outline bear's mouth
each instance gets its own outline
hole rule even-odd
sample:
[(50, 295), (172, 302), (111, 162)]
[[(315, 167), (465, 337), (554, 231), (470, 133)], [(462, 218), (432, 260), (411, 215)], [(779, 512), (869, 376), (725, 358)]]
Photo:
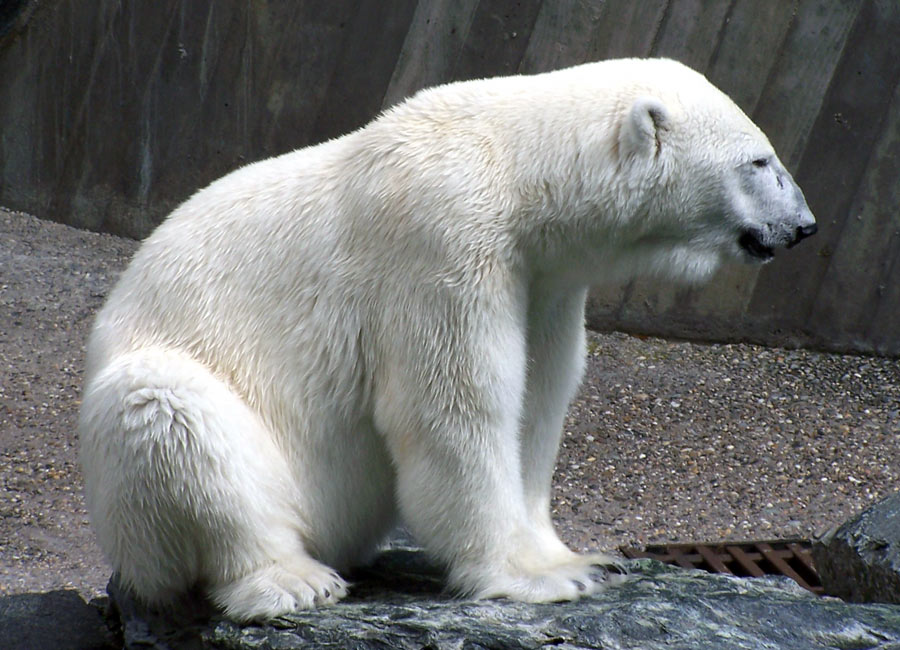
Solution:
[(774, 257), (774, 252), (772, 248), (763, 243), (756, 232), (751, 230), (746, 230), (740, 237), (738, 241), (740, 247), (752, 257), (760, 260), (767, 261)]

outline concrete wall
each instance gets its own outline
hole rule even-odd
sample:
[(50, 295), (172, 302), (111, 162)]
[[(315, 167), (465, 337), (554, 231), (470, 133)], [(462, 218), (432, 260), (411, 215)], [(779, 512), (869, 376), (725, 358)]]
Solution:
[(132, 1), (8, 0), (0, 6), (0, 204), (82, 227), (141, 238), (191, 192), (243, 163), (330, 138), (360, 126), (382, 109), (424, 86), (455, 79), (553, 69), (583, 61), (622, 56), (672, 56), (701, 70), (735, 99), (767, 133), (804, 190), (821, 226), (819, 236), (764, 268), (729, 268), (706, 288), (687, 289), (644, 281), (595, 291), (588, 316), (594, 326), (690, 338), (736, 340), (900, 354), (900, 4), (895, 0), (543, 0), (258, 0), (251, 3), (175, 0)]

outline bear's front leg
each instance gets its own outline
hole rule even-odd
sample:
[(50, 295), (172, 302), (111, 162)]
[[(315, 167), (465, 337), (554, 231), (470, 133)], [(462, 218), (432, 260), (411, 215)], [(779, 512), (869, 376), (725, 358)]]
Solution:
[(524, 324), (515, 320), (471, 318), (454, 322), (460, 328), (448, 336), (416, 340), (414, 329), (408, 337), (396, 336), (389, 354), (384, 355), (386, 370), (376, 388), (376, 425), (385, 437), (397, 472), (397, 492), (401, 513), (414, 534), (430, 554), (447, 566), (450, 586), (459, 593), (475, 597), (504, 597), (533, 602), (568, 600), (600, 590), (609, 579), (605, 556), (577, 556), (531, 517), (523, 483), (520, 426), (526, 382), (526, 336)]
[(529, 516), (534, 525), (545, 529), (547, 535), (556, 538), (550, 515), (552, 479), (555, 468), (566, 412), (582, 378), (585, 360), (585, 337), (584, 314), (587, 288), (564, 291), (554, 286), (536, 282), (531, 288), (529, 298), (527, 336), (527, 376), (521, 423), (521, 461), (524, 493)]

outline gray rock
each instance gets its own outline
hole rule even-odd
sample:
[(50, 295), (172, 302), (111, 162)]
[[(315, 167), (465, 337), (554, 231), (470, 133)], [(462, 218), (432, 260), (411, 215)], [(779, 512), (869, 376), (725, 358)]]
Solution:
[(879, 602), (900, 604), (900, 493), (896, 493), (868, 508), (838, 527), (834, 528), (814, 543), (812, 551), (815, 564), (826, 592), (852, 602)]
[(460, 601), (443, 594), (441, 575), (428, 565), (419, 551), (396, 549), (384, 553), (373, 566), (355, 576), (351, 597), (334, 607), (286, 616), (267, 625), (240, 626), (217, 618), (173, 622), (173, 615), (148, 615), (111, 584), (111, 595), (123, 612), (126, 648), (228, 648), (234, 650), (280, 648), (431, 648), (532, 648), (677, 649), (774, 649), (861, 648), (900, 649), (900, 607), (885, 605), (853, 605), (834, 599), (816, 597), (785, 578), (743, 579), (675, 568), (648, 559), (627, 563), (634, 574), (631, 580), (600, 595), (575, 602), (536, 605), (503, 601)]
[(67, 589), (41, 593), (27, 593), (0, 597), (0, 648), (7, 650), (34, 650), (41, 649), (66, 650), (110, 650), (121, 645), (108, 628), (101, 614), (103, 603), (86, 603), (75, 590)]

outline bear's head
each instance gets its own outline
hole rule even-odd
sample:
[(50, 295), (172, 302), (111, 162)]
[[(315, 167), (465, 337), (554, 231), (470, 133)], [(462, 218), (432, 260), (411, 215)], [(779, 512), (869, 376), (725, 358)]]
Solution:
[(644, 175), (643, 204), (648, 235), (679, 241), (661, 267), (681, 266), (681, 275), (703, 277), (722, 261), (731, 260), (760, 263), (771, 261), (777, 248), (790, 248), (817, 231), (816, 221), (795, 181), (780, 161), (768, 139), (734, 102), (694, 71), (671, 61), (673, 75), (668, 80), (634, 93), (620, 123), (618, 146), (619, 159), (629, 175)]

